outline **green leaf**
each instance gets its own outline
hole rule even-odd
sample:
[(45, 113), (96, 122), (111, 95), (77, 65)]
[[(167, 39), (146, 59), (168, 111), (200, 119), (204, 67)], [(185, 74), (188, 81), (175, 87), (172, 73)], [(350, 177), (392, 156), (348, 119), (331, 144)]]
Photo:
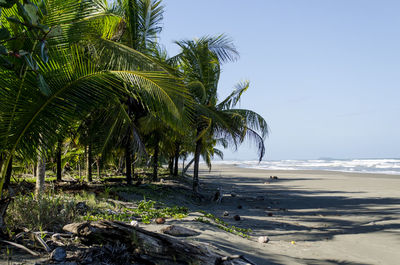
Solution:
[(5, 47), (1, 45), (0, 46), (0, 53), (1, 55), (5, 55), (9, 53), (8, 52), (6, 48), (7, 47)]
[(28, 65), (33, 71), (34, 68), (34, 63), (31, 55), (29, 54), (25, 55), (24, 54), (24, 58)]
[(24, 6), (25, 11), (29, 17), (30, 23), (35, 26), (38, 25), (39, 16), (38, 15), (38, 7), (35, 5), (31, 3), (28, 4), (24, 4), (23, 8)]
[(16, 2), (17, 1), (11, 0), (0, 0), (0, 7), (9, 8), (11, 8)]
[(8, 30), (6, 29), (8, 28), (3, 28), (5, 27), (1, 28), (0, 29), (0, 40), (5, 40), (10, 38), (10, 34)]
[(47, 35), (48, 38), (60, 36), (62, 35), (62, 28), (58, 25), (53, 27), (52, 27), (50, 31)]
[(36, 76), (38, 76), (38, 82), (40, 90), (45, 96), (49, 96), (51, 92), (48, 85), (42, 75), (40, 73)]
[(6, 19), (10, 22), (18, 24), (20, 24), (24, 25), (24, 23), (17, 18), (15, 17), (7, 17)]
[(46, 41), (42, 41), (40, 46), (41, 50), (41, 58), (44, 63), (47, 63), (49, 59), (48, 56), (48, 50), (46, 46), (47, 42)]
[(38, 24), (37, 26), (42, 32), (46, 33), (46, 34), (50, 32), (50, 28), (46, 25)]

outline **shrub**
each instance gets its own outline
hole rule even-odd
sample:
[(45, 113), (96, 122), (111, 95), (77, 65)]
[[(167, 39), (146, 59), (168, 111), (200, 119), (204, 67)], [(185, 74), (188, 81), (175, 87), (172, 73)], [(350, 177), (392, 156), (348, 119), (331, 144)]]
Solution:
[(75, 213), (75, 201), (67, 198), (61, 195), (44, 194), (37, 198), (32, 194), (28, 195), (22, 195), (15, 197), (8, 210), (6, 219), (7, 225), (10, 229), (20, 228), (24, 227), (34, 231), (43, 231), (47, 230), (52, 231), (60, 231), (64, 225), (74, 221), (78, 217)]

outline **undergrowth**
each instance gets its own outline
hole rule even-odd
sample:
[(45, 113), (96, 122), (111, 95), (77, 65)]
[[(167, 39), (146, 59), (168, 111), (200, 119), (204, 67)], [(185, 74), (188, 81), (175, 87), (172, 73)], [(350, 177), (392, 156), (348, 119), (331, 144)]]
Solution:
[(212, 214), (204, 211), (198, 211), (203, 214), (203, 215), (204, 216), (195, 218), (194, 220), (200, 222), (212, 225), (214, 225), (220, 229), (233, 234), (238, 235), (244, 238), (249, 238), (251, 237), (247, 234), (253, 231), (251, 229), (241, 228), (235, 226), (231, 226), (219, 218)]
[(41, 231), (47, 230), (54, 231), (60, 231), (64, 224), (75, 221), (78, 217), (75, 210), (75, 201), (65, 196), (48, 193), (49, 194), (44, 194), (37, 198), (36, 198), (33, 193), (26, 195), (21, 195), (14, 197), (14, 198), (8, 209), (6, 219), (7, 227), (11, 229), (26, 228), (30, 230)]
[(25, 228), (34, 231), (61, 231), (63, 226), (69, 223), (87, 220), (91, 221), (104, 220), (129, 222), (135, 219), (144, 223), (149, 223), (154, 219), (159, 217), (180, 219), (186, 217), (189, 210), (185, 207), (172, 206), (174, 207), (168, 207), (155, 201), (145, 199), (137, 202), (136, 207), (127, 207), (114, 201), (108, 201), (104, 194), (97, 196), (93, 193), (83, 192), (76, 194), (55, 194), (51, 192), (42, 195), (37, 198), (33, 194), (23, 195), (19, 195), (14, 198), (8, 209), (6, 218), (7, 226), (11, 232), (18, 229)]
[(186, 217), (188, 213), (188, 209), (185, 207), (180, 207), (176, 206), (170, 207), (155, 207), (157, 202), (150, 200), (144, 199), (138, 203), (137, 208), (123, 207), (113, 210), (107, 209), (106, 211), (98, 212), (100, 211), (89, 212), (83, 219), (92, 221), (108, 219), (109, 220), (114, 220), (128, 222), (135, 219), (147, 224), (151, 222), (151, 220), (159, 217), (168, 218), (180, 219)]

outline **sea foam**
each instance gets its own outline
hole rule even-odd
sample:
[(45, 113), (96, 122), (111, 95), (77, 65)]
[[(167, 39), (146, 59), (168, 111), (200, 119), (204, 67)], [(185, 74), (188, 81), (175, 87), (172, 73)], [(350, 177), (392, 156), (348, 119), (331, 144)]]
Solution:
[(313, 160), (283, 160), (263, 161), (259, 163), (258, 161), (213, 161), (214, 164), (218, 164), (233, 165), (246, 168), (264, 169), (271, 170), (323, 170), (347, 172), (393, 174), (400, 175), (400, 159), (315, 159)]

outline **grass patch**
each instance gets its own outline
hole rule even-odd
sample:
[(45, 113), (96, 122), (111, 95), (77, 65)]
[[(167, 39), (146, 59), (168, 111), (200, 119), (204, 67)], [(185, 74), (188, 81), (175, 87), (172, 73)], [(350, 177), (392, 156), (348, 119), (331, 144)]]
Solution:
[(100, 212), (98, 208), (96, 211), (90, 211), (85, 217), (84, 215), (84, 220), (94, 221), (107, 219), (108, 220), (114, 220), (128, 222), (133, 219), (137, 219), (144, 223), (149, 224), (151, 220), (159, 217), (168, 218), (180, 219), (186, 217), (188, 213), (188, 209), (185, 207), (180, 207), (176, 206), (170, 207), (156, 207), (157, 202), (150, 200), (143, 200), (138, 203), (137, 208), (124, 207), (118, 208), (114, 208), (114, 210), (108, 209), (101, 211)]
[(78, 217), (75, 208), (75, 201), (62, 195), (56, 195), (48, 193), (50, 194), (44, 194), (37, 199), (33, 194), (15, 196), (8, 209), (6, 219), (7, 227), (13, 230), (15, 229), (24, 227), (34, 231), (42, 231), (46, 230), (53, 231), (60, 231), (65, 224), (75, 221)]
[(205, 212), (206, 211), (198, 211), (203, 214), (203, 215), (204, 216), (195, 218), (194, 221), (196, 221), (212, 225), (214, 225), (220, 229), (221, 229), (227, 232), (240, 236), (244, 238), (249, 238), (251, 237), (247, 234), (253, 231), (251, 229), (241, 228), (235, 226), (231, 226), (219, 218), (215, 217), (213, 214)]

